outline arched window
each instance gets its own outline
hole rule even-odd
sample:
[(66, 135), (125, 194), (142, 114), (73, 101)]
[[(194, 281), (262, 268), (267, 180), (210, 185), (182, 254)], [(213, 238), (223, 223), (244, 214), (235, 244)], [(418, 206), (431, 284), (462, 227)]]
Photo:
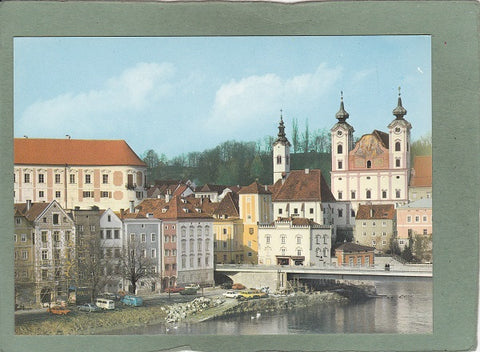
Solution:
[(395, 161), (395, 165), (396, 167), (400, 167), (400, 159), (397, 158)]
[(197, 237), (202, 237), (202, 228), (199, 224), (199, 226), (197, 226)]
[(398, 140), (396, 143), (395, 141), (395, 151), (401, 151), (401, 144)]
[(281, 164), (282, 160), (282, 158), (279, 154), (277, 157), (277, 164)]
[(184, 237), (186, 236), (186, 227), (184, 226), (182, 226), (181, 231), (181, 236)]
[(367, 168), (371, 168), (371, 160), (368, 160), (366, 164)]
[(372, 191), (368, 190), (366, 192), (366, 197), (367, 199), (371, 199), (371, 192)]
[(342, 154), (343, 152), (343, 148), (342, 144), (338, 144), (337, 149), (337, 154)]
[(190, 225), (189, 230), (190, 237), (193, 237), (194, 235), (194, 228), (195, 227), (191, 226)]

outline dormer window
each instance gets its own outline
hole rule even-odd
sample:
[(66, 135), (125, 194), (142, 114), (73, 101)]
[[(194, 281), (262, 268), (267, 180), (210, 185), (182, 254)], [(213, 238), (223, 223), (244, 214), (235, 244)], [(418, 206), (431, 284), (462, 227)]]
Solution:
[(167, 212), (167, 208), (162, 208), (162, 213), (166, 213)]
[(187, 208), (183, 208), (183, 210), (185, 213), (189, 213), (189, 209)]
[(199, 208), (196, 208), (196, 210), (199, 214), (200, 213), (203, 211)]

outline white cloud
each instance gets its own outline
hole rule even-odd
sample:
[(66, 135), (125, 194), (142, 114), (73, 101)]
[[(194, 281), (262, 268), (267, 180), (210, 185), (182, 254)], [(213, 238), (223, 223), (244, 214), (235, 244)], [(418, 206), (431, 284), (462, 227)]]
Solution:
[(38, 131), (48, 131), (48, 135), (52, 136), (58, 133), (62, 134), (72, 130), (81, 135), (101, 127), (105, 129), (116, 129), (123, 123), (128, 124), (128, 113), (137, 113), (150, 107), (162, 97), (171, 93), (173, 87), (169, 81), (176, 71), (171, 63), (139, 63), (134, 66), (123, 71), (119, 76), (108, 79), (103, 86), (99, 89), (75, 93), (66, 93), (47, 100), (38, 101), (28, 107), (18, 121), (16, 127), (20, 133), (33, 136), (38, 135)]
[(366, 78), (370, 76), (375, 73), (376, 69), (367, 69), (363, 70), (355, 72), (352, 78), (352, 82), (354, 83), (358, 83), (362, 81)]
[[(235, 137), (235, 129), (250, 128), (251, 133), (256, 132), (250, 127), (269, 123), (271, 119), (279, 116), (279, 111), (282, 107), (286, 111), (301, 111), (303, 107), (310, 106), (328, 92), (336, 84), (343, 70), (339, 67), (332, 68), (322, 63), (314, 72), (306, 73), (301, 75), (284, 78), (272, 73), (259, 76), (250, 76), (237, 80), (233, 80), (221, 86), (216, 93), (214, 105), (208, 124), (213, 128), (220, 126), (228, 126), (232, 134), (228, 138)], [(263, 129), (261, 136), (265, 133)]]

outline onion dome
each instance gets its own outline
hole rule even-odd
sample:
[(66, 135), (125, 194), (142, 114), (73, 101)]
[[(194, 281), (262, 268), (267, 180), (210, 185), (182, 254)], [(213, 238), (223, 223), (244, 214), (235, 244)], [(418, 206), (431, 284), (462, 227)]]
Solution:
[(397, 117), (396, 118), (397, 120), (401, 119), (407, 114), (407, 110), (402, 106), (401, 94), (400, 89), (401, 89), (399, 86), (398, 91), (399, 89), (398, 98), (398, 102), (397, 106), (393, 111), (393, 115)]
[(348, 112), (346, 112), (344, 108), (343, 95), (343, 90), (341, 93), (341, 100), (340, 107), (339, 111), (335, 115), (339, 122), (345, 122), (345, 121), (349, 116)]

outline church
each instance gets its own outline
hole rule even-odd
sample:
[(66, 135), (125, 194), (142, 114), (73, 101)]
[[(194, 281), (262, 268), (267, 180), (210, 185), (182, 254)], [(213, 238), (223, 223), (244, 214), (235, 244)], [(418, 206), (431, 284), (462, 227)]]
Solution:
[(369, 134), (364, 134), (355, 144), (353, 138), (354, 128), (346, 121), (350, 116), (345, 109), (342, 95), (339, 111), (335, 114), (338, 121), (331, 129), (331, 154), (332, 158), (331, 177), (331, 190), (337, 201), (350, 203), (352, 207), (350, 216), (354, 217), (359, 204), (394, 204), (396, 208), (408, 202), (408, 189), (410, 173), (410, 131), (413, 126), (403, 117), (408, 113), (402, 105), (401, 95), (399, 94), (397, 107), (392, 112), (395, 117), (388, 125), (388, 133), (376, 130)]

